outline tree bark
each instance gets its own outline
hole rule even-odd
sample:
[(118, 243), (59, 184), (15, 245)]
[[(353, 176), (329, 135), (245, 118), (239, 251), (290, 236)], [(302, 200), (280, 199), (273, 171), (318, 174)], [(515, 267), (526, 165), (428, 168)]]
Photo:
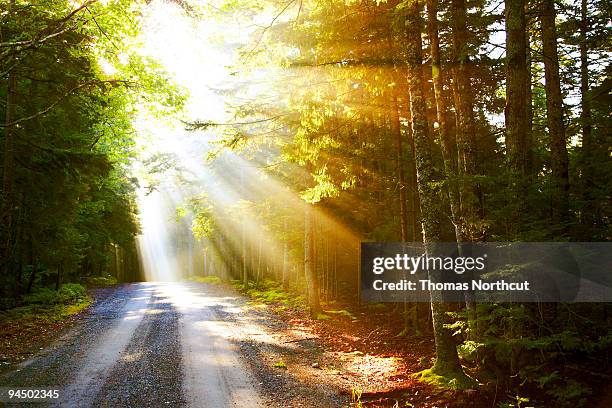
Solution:
[(462, 232), (458, 238), (459, 243), (465, 240), (481, 240), (483, 233), (479, 220), (481, 211), (478, 189), (473, 177), (477, 174), (477, 165), (476, 136), (474, 110), (474, 99), (469, 68), (467, 13), (465, 0), (451, 0), (452, 43), (453, 65), (452, 71), (454, 84), (453, 88), (457, 121), (457, 128), (456, 132), (458, 159), (458, 172), (462, 177), (459, 199), (461, 204), (460, 214), (461, 218), (460, 227)]
[(447, 114), (446, 101), (444, 96), (443, 81), (443, 76), (441, 68), (439, 43), (438, 22), (437, 16), (438, 8), (438, 0), (427, 0), (428, 32), (430, 43), (430, 47), (432, 78), (436, 108), (436, 117), (438, 125), (436, 130), (441, 148), (445, 173), (450, 182), (448, 186), (448, 191), (451, 214), (451, 218), (455, 231), (456, 239), (458, 243), (462, 242), (463, 238), (461, 222), (461, 207), (459, 191), (456, 178), (457, 174), (457, 167), (456, 162), (453, 158), (453, 142), (450, 135), (446, 118)]
[(556, 16), (553, 0), (542, 0), (540, 18), (541, 23), (543, 56), (545, 71), (545, 84), (547, 119), (550, 142), (552, 175), (553, 179), (553, 222), (562, 224), (566, 221), (569, 214), (569, 187), (568, 156), (565, 131), (563, 122), (562, 99), (560, 82), (558, 53), (557, 49)]
[(588, 14), (588, 5), (587, 0), (582, 0), (581, 5), (580, 43), (581, 89), (581, 104), (582, 109), (581, 113), (582, 135), (582, 146), (584, 150), (588, 152), (591, 147), (592, 140), (591, 139), (592, 126), (591, 121), (591, 104), (588, 96), (589, 88), (589, 70), (588, 66), (589, 62), (588, 57), (588, 41), (587, 34), (589, 29)]
[(404, 163), (404, 153), (400, 119), (398, 99), (397, 95), (393, 95), (392, 106), (392, 130), (396, 138), (397, 160), (397, 173), (399, 189), (400, 212), (401, 242), (408, 242), (408, 226), (407, 203), (406, 191), (407, 187), (405, 182)]
[(505, 114), (507, 155), (511, 169), (519, 176), (524, 177), (527, 173), (527, 155), (526, 142), (528, 131), (528, 117), (527, 102), (528, 98), (527, 91), (530, 81), (527, 64), (526, 23), (525, 8), (526, 4), (525, 0), (505, 0), (506, 54), (506, 99)]
[[(420, 1), (416, 0), (410, 4), (407, 13), (407, 59), (410, 77), (409, 82), (410, 104), (417, 173), (417, 178), (420, 201), (423, 236), (423, 241), (427, 247), (435, 247), (434, 243), (440, 241), (440, 221), (442, 217), (435, 188), (432, 183), (438, 179), (434, 165), (429, 137), (429, 126), (426, 116), (426, 104), (424, 96), (424, 82), (422, 68), (422, 45), (421, 34), (422, 30), (421, 9)], [(449, 329), (445, 327), (447, 306), (441, 299), (440, 293), (431, 292), (431, 305), (436, 353), (436, 360), (432, 369), (434, 373), (446, 376), (465, 377), (457, 355), (456, 345)]]
[[(413, 242), (421, 242), (422, 238), (420, 223), (420, 202), (418, 192), (415, 148), (413, 134), (412, 126), (408, 126), (406, 130), (406, 137), (410, 151), (409, 165), (410, 171), (410, 176), (409, 185), (407, 190), (409, 194), (408, 201), (409, 205), (407, 209), (407, 212), (412, 215), (409, 219), (409, 233), (408, 235)], [(409, 123), (412, 123), (412, 117), (410, 109), (411, 103), (409, 91), (406, 100), (407, 100), (404, 112)]]
[[(529, 183), (529, 178), (533, 175), (534, 163), (534, 156), (533, 125), (533, 102), (532, 79), (532, 72), (531, 68), (532, 64), (532, 59), (530, 35), (530, 25), (526, 16), (525, 42), (526, 62), (526, 71), (527, 77), (525, 82), (526, 90), (526, 123), (524, 147), (525, 152), (523, 168), (524, 175), (528, 177), (526, 182)], [(529, 2), (525, 1), (525, 14), (530, 16)]]
[(592, 205), (592, 197), (590, 193), (593, 187), (593, 177), (591, 157), (593, 148), (592, 131), (591, 105), (588, 93), (589, 93), (588, 42), (587, 34), (589, 29), (588, 12), (588, 5), (587, 0), (582, 0), (581, 5), (580, 38), (580, 64), (581, 86), (581, 115), (582, 137), (582, 166), (583, 188), (583, 199), (586, 205), (582, 212), (581, 221), (583, 225), (590, 227), (593, 225), (594, 217)]

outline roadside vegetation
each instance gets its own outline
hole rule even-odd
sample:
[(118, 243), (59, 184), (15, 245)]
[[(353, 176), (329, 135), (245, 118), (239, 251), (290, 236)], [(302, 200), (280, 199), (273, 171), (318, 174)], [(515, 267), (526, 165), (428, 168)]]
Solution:
[(31, 293), (23, 296), (13, 308), (0, 312), (0, 371), (7, 368), (12, 364), (25, 359), (55, 337), (60, 329), (70, 324), (73, 318), (91, 305), (92, 299), (87, 293), (86, 288), (80, 284), (68, 283), (62, 285), (58, 290), (47, 288), (38, 288)]

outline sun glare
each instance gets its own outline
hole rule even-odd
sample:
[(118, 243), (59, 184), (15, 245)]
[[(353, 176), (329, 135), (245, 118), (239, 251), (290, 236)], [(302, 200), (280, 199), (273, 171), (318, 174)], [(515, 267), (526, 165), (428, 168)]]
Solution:
[[(304, 201), (294, 192), (262, 171), (255, 162), (243, 159), (239, 153), (226, 151), (216, 161), (214, 171), (206, 158), (208, 153), (219, 148), (214, 142), (218, 137), (214, 130), (187, 132), (183, 122), (177, 119), (159, 119), (142, 113), (135, 121), (141, 158), (134, 168), (144, 182), (138, 195), (142, 231), (138, 244), (146, 279), (150, 281), (171, 281), (186, 277), (194, 273), (197, 258), (206, 257), (224, 258), (222, 252), (210, 240), (194, 237), (192, 218), (182, 219), (180, 212), (191, 198), (204, 195), (215, 210), (215, 230), (223, 236), (223, 241), (232, 248), (247, 248), (269, 260), (277, 259), (282, 251), (282, 245), (257, 216), (256, 204), (272, 199), (293, 212), (304, 211)], [(242, 86), (228, 67), (236, 64), (236, 49), (245, 31), (241, 26), (229, 31), (227, 22), (188, 17), (177, 4), (155, 1), (149, 7), (145, 20), (141, 54), (157, 61), (188, 94), (184, 115), (190, 120), (199, 119), (227, 122), (233, 120), (226, 115), (227, 96), (218, 91)], [(241, 101), (266, 93), (266, 83), (271, 73), (267, 71), (254, 71), (250, 76), (252, 83), (233, 98)], [(358, 237), (327, 214), (317, 210), (318, 219), (349, 241), (358, 242)], [(151, 171), (152, 163), (165, 167), (165, 171)], [(273, 162), (275, 157), (268, 157), (265, 161)], [(262, 15), (260, 20), (265, 21), (268, 16)], [(230, 262), (222, 258), (220, 264)], [(220, 215), (220, 211), (232, 216)]]

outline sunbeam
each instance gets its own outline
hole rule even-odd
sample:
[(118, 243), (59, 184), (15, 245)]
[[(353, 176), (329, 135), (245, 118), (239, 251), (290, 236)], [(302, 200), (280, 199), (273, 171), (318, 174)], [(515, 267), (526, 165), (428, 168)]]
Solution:
[[(280, 265), (283, 261), (283, 244), (288, 238), (282, 228), (261, 217), (261, 208), (271, 206), (288, 216), (304, 213), (307, 204), (297, 191), (265, 171), (259, 164), (277, 162), (282, 158), (272, 150), (262, 150), (248, 160), (237, 152), (225, 151), (211, 160), (206, 157), (218, 149), (223, 129), (213, 128), (202, 131), (188, 132), (184, 130), (184, 124), (178, 120), (172, 123), (145, 114), (136, 119), (135, 124), (140, 136), (138, 143), (142, 152), (142, 159), (134, 168), (144, 182), (138, 195), (142, 232), (137, 242), (146, 280), (165, 281), (187, 278), (197, 272), (230, 278), (247, 269), (258, 278), (262, 275), (262, 265)], [(255, 98), (267, 92), (270, 70), (255, 70), (247, 83), (228, 72), (228, 66), (236, 63), (237, 38), (217, 37), (222, 25), (214, 20), (188, 16), (178, 5), (155, 0), (150, 6), (144, 25), (142, 53), (157, 60), (188, 93), (185, 114), (188, 118), (203, 118), (220, 123), (232, 121), (227, 112), (227, 105)], [(361, 238), (321, 208), (314, 207), (314, 216), (325, 231), (334, 231), (334, 239), (356, 246)], [(213, 225), (215, 237), (194, 233), (203, 218), (199, 214), (204, 208), (207, 212), (208, 222)], [(245, 90), (229, 96), (223, 90)], [(292, 254), (292, 263), (298, 262), (297, 254)], [(296, 165), (292, 171), (303, 171)]]

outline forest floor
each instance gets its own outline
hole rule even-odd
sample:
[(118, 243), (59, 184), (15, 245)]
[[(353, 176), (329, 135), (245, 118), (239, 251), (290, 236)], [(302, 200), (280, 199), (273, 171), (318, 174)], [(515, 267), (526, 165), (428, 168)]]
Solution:
[[(92, 302), (90, 298), (74, 304), (66, 305), (61, 304), (52, 306), (32, 305), (24, 306), (0, 312), (0, 374), (9, 370), (16, 364), (31, 358), (34, 354), (43, 349), (60, 333), (73, 325), (84, 314)], [(106, 290), (98, 289), (93, 292), (98, 297), (104, 297), (114, 289), (108, 287)]]
[(265, 342), (260, 338), (240, 345), (267, 395), (276, 395), (292, 406), (307, 406), (320, 407), (329, 405), (299, 405), (299, 389), (314, 384), (343, 396), (346, 406), (385, 407), (491, 407), (491, 398), (474, 390), (458, 391), (436, 387), (414, 379), (413, 374), (430, 367), (434, 355), (433, 342), (430, 336), (397, 335), (402, 331), (401, 313), (391, 313), (391, 307), (379, 304), (358, 306), (354, 304), (322, 303), (325, 313), (316, 320), (310, 319), (304, 308), (296, 302), (287, 302), (277, 290), (248, 290), (251, 300), (247, 304), (248, 315), (267, 327)]

